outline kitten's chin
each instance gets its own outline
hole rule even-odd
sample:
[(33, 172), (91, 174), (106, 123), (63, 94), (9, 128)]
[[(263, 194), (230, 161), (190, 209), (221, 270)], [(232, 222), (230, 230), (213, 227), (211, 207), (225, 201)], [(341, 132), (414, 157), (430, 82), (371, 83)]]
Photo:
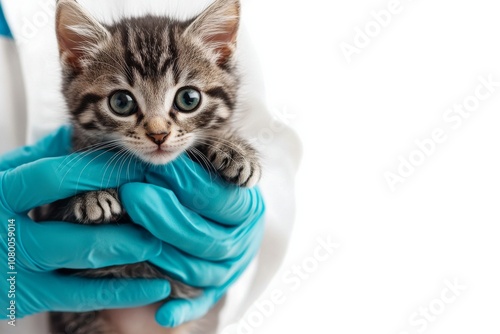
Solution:
[(155, 150), (157, 151), (141, 153), (140, 157), (143, 161), (156, 165), (164, 165), (177, 158), (182, 152), (182, 151), (175, 152), (169, 151), (165, 151)]

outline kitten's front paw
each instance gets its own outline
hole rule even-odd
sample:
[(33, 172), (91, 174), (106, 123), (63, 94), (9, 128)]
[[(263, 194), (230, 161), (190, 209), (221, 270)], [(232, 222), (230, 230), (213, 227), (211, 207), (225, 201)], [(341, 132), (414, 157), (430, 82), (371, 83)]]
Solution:
[(260, 179), (261, 175), (261, 168), (256, 151), (248, 145), (244, 144), (228, 146), (228, 145), (221, 143), (215, 143), (208, 148), (207, 156), (212, 164), (218, 171), (219, 174), (227, 181), (236, 185), (244, 187), (252, 187), (256, 185)]
[(116, 190), (110, 189), (107, 190), (90, 192), (75, 196), (72, 200), (73, 209), (73, 213), (79, 223), (88, 224), (100, 224), (112, 222), (118, 220), (122, 214), (122, 209)]

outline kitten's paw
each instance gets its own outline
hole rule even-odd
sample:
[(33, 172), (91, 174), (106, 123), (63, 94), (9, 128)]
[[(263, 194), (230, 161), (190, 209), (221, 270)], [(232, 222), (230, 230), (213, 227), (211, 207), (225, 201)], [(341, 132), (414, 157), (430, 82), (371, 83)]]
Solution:
[(122, 209), (116, 190), (109, 189), (109, 190), (98, 191), (90, 192), (75, 196), (72, 201), (73, 207), (73, 213), (78, 222), (86, 224), (99, 224), (112, 222), (118, 220), (122, 214)]
[(227, 181), (236, 185), (243, 187), (252, 187), (256, 185), (260, 179), (262, 171), (256, 151), (253, 148), (246, 144), (234, 145), (229, 146), (222, 143), (215, 143), (208, 148), (207, 156), (212, 164), (217, 170), (220, 175)]

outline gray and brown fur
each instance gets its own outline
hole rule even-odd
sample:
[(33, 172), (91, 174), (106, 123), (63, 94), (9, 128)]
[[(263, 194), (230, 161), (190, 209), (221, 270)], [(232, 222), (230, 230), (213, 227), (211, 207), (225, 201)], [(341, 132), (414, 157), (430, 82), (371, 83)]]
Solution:
[[(123, 19), (113, 25), (105, 25), (98, 22), (74, 0), (59, 0), (57, 6), (56, 27), (63, 74), (63, 93), (74, 130), (73, 141), (74, 152), (101, 149), (114, 151), (125, 156), (133, 155), (147, 163), (165, 164), (184, 152), (204, 166), (215, 171), (227, 181), (240, 186), (254, 186), (260, 178), (261, 170), (256, 150), (232, 129), (232, 119), (238, 107), (239, 76), (234, 55), (240, 8), (238, 0), (217, 0), (201, 14), (191, 20), (183, 22), (162, 16), (149, 16)], [(122, 218), (123, 214), (116, 190), (111, 189), (79, 195), (38, 210), (38, 221), (58, 219), (73, 222), (92, 224), (109, 223)], [(86, 270), (77, 274), (94, 277), (167, 278), (172, 282), (172, 298), (188, 298), (196, 296), (199, 290), (172, 280), (157, 268), (147, 263), (93, 270)], [(52, 332), (60, 334), (110, 334), (115, 332), (97, 312), (81, 313), (52, 313)], [(109, 111), (108, 98), (118, 90), (127, 90), (133, 94), (139, 105), (137, 113), (126, 117), (120, 117)], [(192, 113), (182, 113), (173, 107), (173, 96), (180, 87), (195, 87), (203, 94), (200, 108)], [(158, 157), (150, 154), (155, 144), (169, 152)], [(157, 134), (168, 134), (167, 140), (161, 145), (150, 138)]]

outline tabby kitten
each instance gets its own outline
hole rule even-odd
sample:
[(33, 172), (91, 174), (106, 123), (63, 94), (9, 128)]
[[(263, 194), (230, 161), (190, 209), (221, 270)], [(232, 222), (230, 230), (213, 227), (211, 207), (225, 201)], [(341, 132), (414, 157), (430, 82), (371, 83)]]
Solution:
[[(150, 16), (123, 19), (115, 24), (107, 25), (99, 23), (74, 0), (59, 0), (57, 4), (56, 30), (63, 73), (62, 89), (74, 128), (73, 147), (75, 151), (98, 148), (122, 150), (152, 164), (166, 164), (185, 151), (195, 160), (212, 165), (225, 180), (239, 186), (252, 187), (259, 181), (261, 170), (256, 151), (232, 129), (230, 121), (238, 106), (239, 77), (234, 56), (239, 20), (239, 0), (217, 0), (196, 18), (183, 22), (160, 16)], [(114, 222), (121, 218), (123, 212), (115, 189), (80, 194), (68, 200), (59, 201), (37, 211), (37, 221), (56, 219), (87, 224), (98, 224)], [(119, 332), (98, 312), (81, 313), (52, 313), (52, 332), (70, 334), (99, 334)], [(92, 277), (167, 278), (159, 269), (146, 263), (93, 270), (87, 270), (78, 274)], [(172, 284), (172, 298), (189, 298), (197, 295), (199, 290), (171, 280)], [(176, 328), (175, 333), (189, 333), (187, 329)], [(163, 328), (161, 333), (173, 333)]]

